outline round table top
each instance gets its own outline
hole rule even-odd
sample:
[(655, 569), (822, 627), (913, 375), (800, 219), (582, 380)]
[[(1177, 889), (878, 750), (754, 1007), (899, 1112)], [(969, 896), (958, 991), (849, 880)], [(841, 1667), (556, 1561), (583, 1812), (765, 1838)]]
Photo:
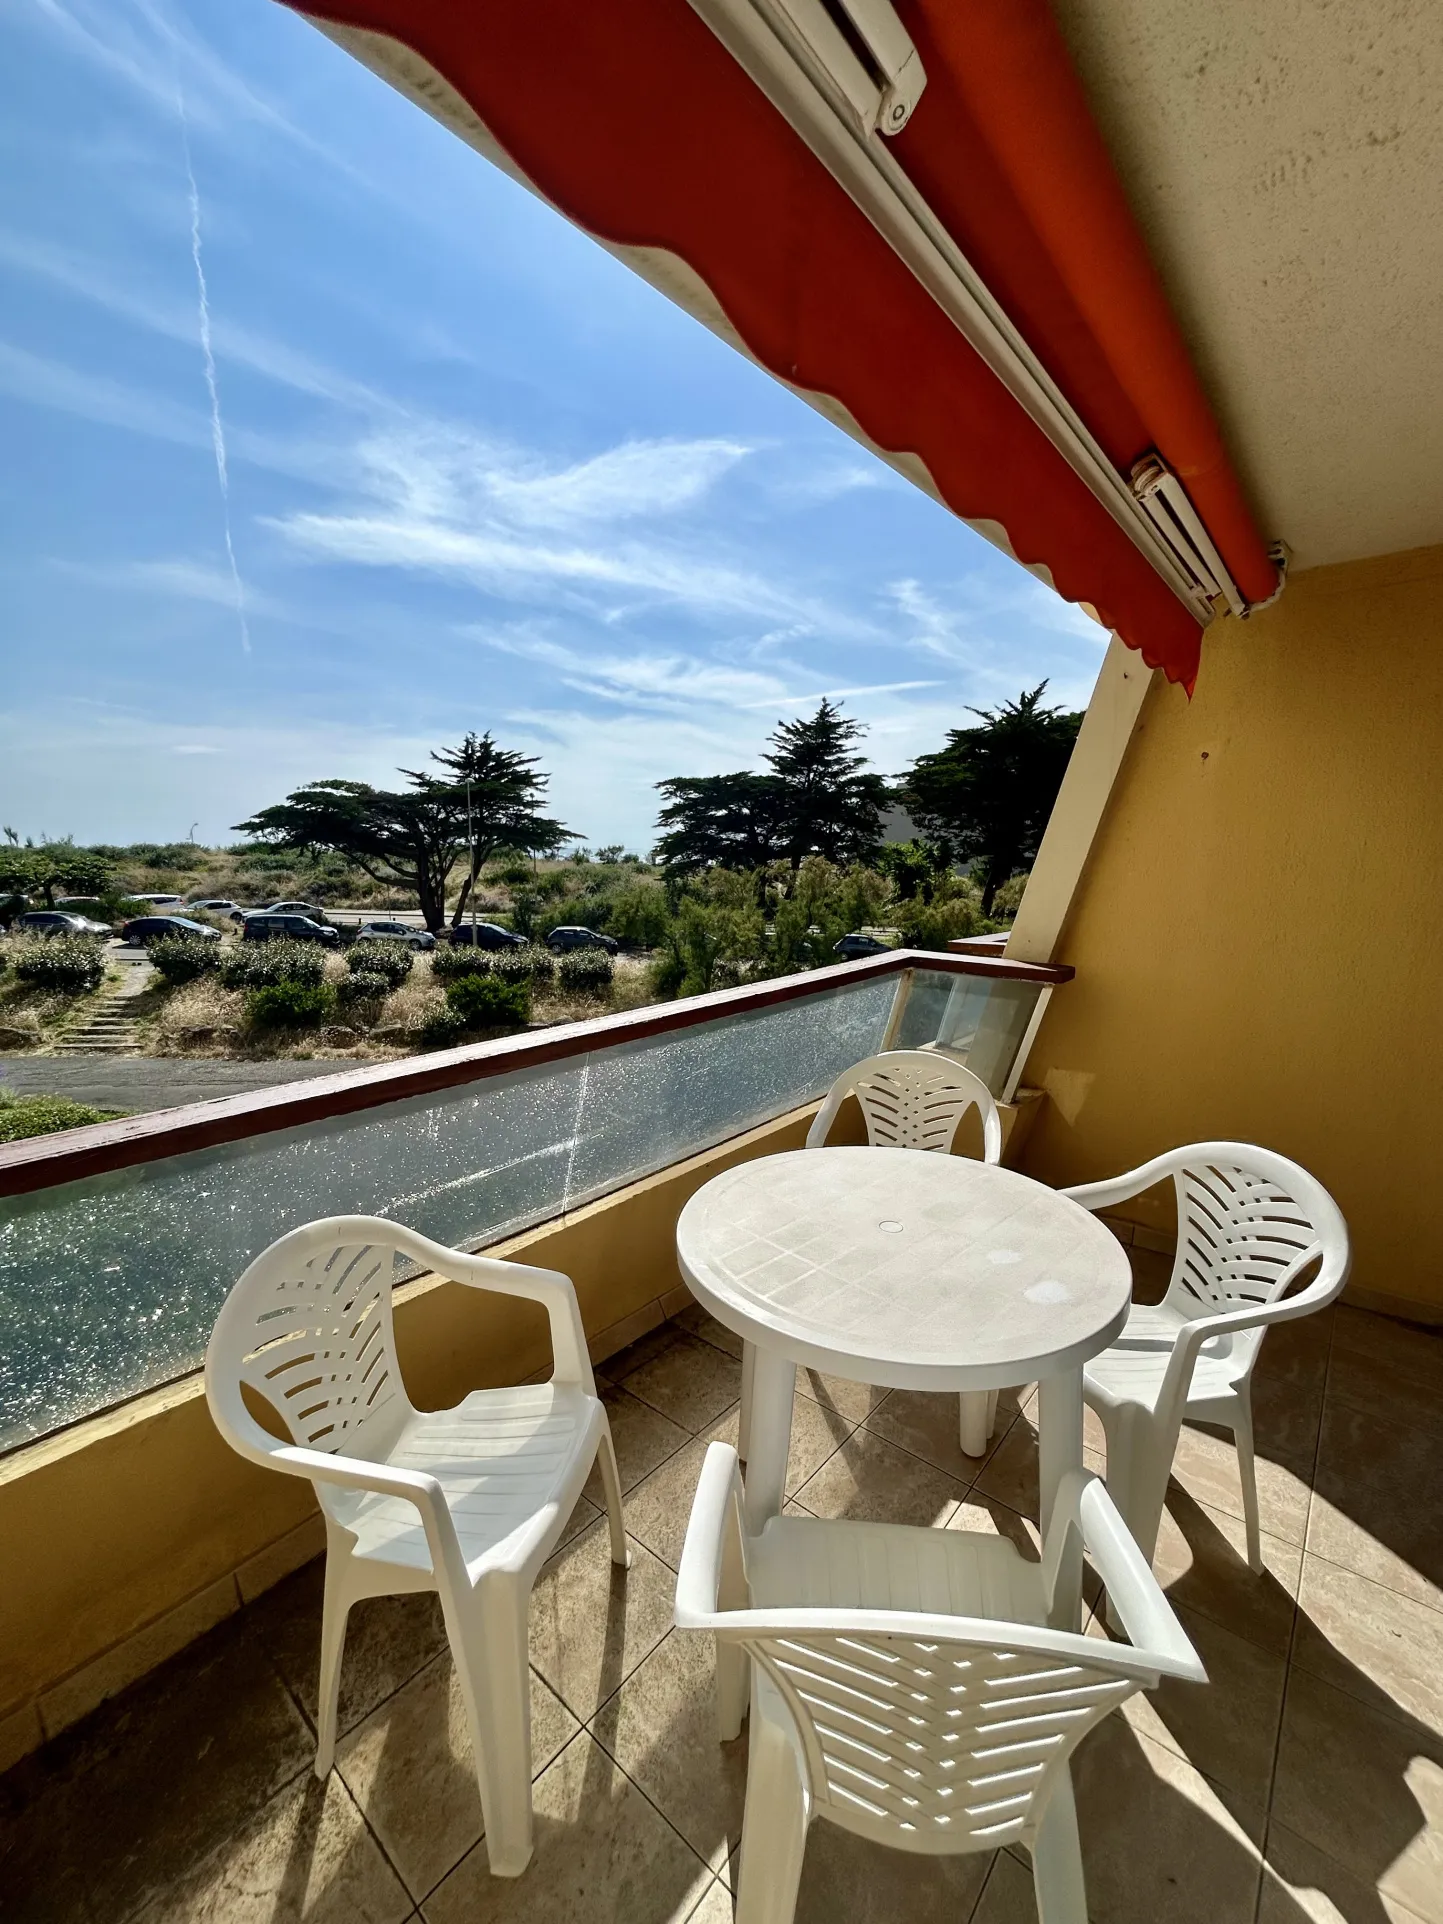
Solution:
[(843, 1147), (782, 1153), (744, 1163), (712, 1179), (691, 1197), (680, 1215), (677, 1234), (679, 1266), (698, 1299), (726, 1326), (759, 1346), (845, 1377), (892, 1387), (955, 1389), (1001, 1387), (1075, 1368), (1115, 1339), (1127, 1317), (1133, 1280), (1124, 1250), (1106, 1227), (1078, 1204), (1017, 1172), (959, 1157), (915, 1150)]

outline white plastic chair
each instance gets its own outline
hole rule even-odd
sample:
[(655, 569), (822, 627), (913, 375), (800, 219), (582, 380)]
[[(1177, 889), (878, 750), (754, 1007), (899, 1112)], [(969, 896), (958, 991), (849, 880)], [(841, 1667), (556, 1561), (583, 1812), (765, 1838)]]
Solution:
[[(809, 1824), (818, 1815), (869, 1840), (921, 1854), (964, 1854), (1022, 1841), (1031, 1850), (1040, 1924), (1086, 1924), (1086, 1900), (1068, 1758), (1077, 1744), (1112, 1708), (1166, 1676), (1205, 1682), (1206, 1673), (1101, 1484), (1084, 1471), (1063, 1479), (1041, 1565), (1024, 1560), (1010, 1541), (969, 1532), (773, 1517), (757, 1538), (744, 1538), (736, 1452), (714, 1442), (704, 1462), (683, 1552), (676, 1596), (677, 1626), (716, 1634), (719, 1732), (724, 1741), (738, 1734), (750, 1688), (749, 1759), (735, 1924), (792, 1924)], [(1116, 1601), (1131, 1641), (1125, 1645), (1048, 1627), (1051, 1599), (1084, 1545)]]
[(945, 1055), (925, 1050), (896, 1050), (873, 1056), (844, 1071), (833, 1084), (807, 1135), (807, 1148), (822, 1147), (847, 1096), (855, 1096), (866, 1124), (868, 1145), (949, 1153), (963, 1117), (974, 1107), (979, 1111), (984, 1135), (984, 1161), (995, 1164), (1001, 1159), (1001, 1122), (993, 1097), (980, 1077)]
[[(527, 1615), (533, 1580), (564, 1527), (595, 1460), (600, 1462), (609, 1513), (613, 1562), (628, 1562), (614, 1452), (605, 1411), (597, 1397), (573, 1285), (561, 1274), (446, 1248), (388, 1221), (353, 1216), (314, 1222), (280, 1238), (251, 1263), (224, 1304), (207, 1348), (205, 1378), (209, 1406), (220, 1433), (244, 1458), (313, 1481), (327, 1532), (316, 1772), (323, 1779), (333, 1764), (342, 1651), (349, 1608), (364, 1597), (435, 1589), (439, 1594), (473, 1742), (491, 1871), (513, 1877), (525, 1869), (532, 1847)], [(473, 1392), (453, 1409), (423, 1414), (410, 1405), (397, 1364), (390, 1305), (397, 1255), (438, 1277), (543, 1303), (550, 1319), (554, 1374), (545, 1384)], [(246, 1388), (280, 1418), (291, 1441), (269, 1434), (247, 1408)]]
[[(1209, 1142), (1175, 1149), (1120, 1177), (1063, 1191), (1091, 1211), (1115, 1206), (1170, 1176), (1175, 1184), (1178, 1225), (1177, 1253), (1167, 1293), (1158, 1305), (1134, 1305), (1119, 1341), (1085, 1364), (1084, 1395), (1107, 1431), (1107, 1486), (1146, 1558), (1152, 1556), (1181, 1423), (1187, 1419), (1227, 1426), (1237, 1448), (1250, 1567), (1262, 1571), (1250, 1388), (1251, 1373), (1268, 1325), (1313, 1313), (1336, 1299), (1346, 1283), (1350, 1260), (1348, 1231), (1342, 1215), (1322, 1185), (1294, 1162), (1261, 1148), (1233, 1142)], [(1296, 1295), (1286, 1293), (1314, 1262), (1318, 1273)]]
[[(873, 1056), (845, 1071), (837, 1078), (808, 1132), (806, 1147), (823, 1147), (844, 1101), (854, 1095), (864, 1117), (869, 1145), (950, 1153), (959, 1125), (970, 1109), (977, 1108), (983, 1128), (983, 1161), (998, 1164), (1002, 1148), (1001, 1122), (995, 1101), (982, 1078), (945, 1055), (923, 1050), (896, 1050)], [(983, 1455), (995, 1426), (998, 1392), (990, 1391), (964, 1392), (960, 1397), (960, 1446), (970, 1456)], [(744, 1352), (741, 1438), (749, 1438), (750, 1359)]]

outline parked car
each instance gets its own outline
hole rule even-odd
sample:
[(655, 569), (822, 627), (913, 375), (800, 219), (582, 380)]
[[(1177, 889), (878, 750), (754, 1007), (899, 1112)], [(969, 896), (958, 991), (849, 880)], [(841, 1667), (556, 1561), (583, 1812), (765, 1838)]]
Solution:
[(833, 953), (845, 962), (890, 952), (891, 945), (875, 937), (855, 930), (845, 935), (834, 945)]
[(122, 938), (127, 944), (143, 946), (166, 937), (179, 936), (194, 937), (209, 941), (220, 941), (220, 933), (212, 927), (178, 915), (152, 915), (133, 918), (122, 926)]
[(473, 945), (478, 948), (494, 950), (526, 945), (527, 937), (491, 922), (464, 923), (447, 931), (449, 940), (452, 944)]
[(180, 907), (184, 900), (181, 895), (172, 893), (140, 893), (130, 895), (128, 899), (154, 908), (169, 907)]
[(191, 902), (187, 905), (190, 909), (228, 917), (233, 921), (242, 922), (248, 912), (233, 901), (226, 898), (209, 898)]
[(267, 911), (254, 911), (246, 916), (241, 933), (244, 941), (269, 941), (272, 937), (317, 942), (329, 947), (339, 947), (339, 933), (334, 927), (321, 925), (309, 917), (298, 914), (284, 914)]
[(580, 925), (562, 925), (552, 930), (546, 938), (547, 945), (558, 954), (589, 948), (600, 948), (612, 955), (619, 953), (619, 944), (616, 939)]
[(113, 933), (109, 925), (72, 912), (59, 910), (28, 911), (17, 917), (13, 925), (16, 932), (40, 935), (83, 935), (108, 937)]
[(401, 942), (416, 950), (429, 951), (436, 947), (436, 938), (430, 931), (392, 921), (368, 921), (360, 924), (356, 931), (356, 941), (381, 940)]
[(267, 915), (299, 915), (319, 924), (329, 926), (324, 911), (317, 906), (300, 901), (280, 901), (259, 909), (246, 912), (250, 915), (258, 914)]

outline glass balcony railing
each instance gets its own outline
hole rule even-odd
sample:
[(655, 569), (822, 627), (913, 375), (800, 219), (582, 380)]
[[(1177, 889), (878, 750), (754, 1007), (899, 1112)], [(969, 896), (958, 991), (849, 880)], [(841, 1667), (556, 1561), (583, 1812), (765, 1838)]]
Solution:
[(444, 1243), (474, 1249), (554, 1217), (820, 1097), (841, 1070), (886, 1046), (940, 1046), (970, 1063), (999, 1097), (1010, 1094), (1044, 996), (1071, 971), (980, 959), (904, 953), (252, 1095), (105, 1124), (0, 1150), (0, 1450), (12, 1448), (197, 1368), (214, 1316), (236, 1276), (276, 1236), (314, 1217), (359, 1213), (395, 1218)]

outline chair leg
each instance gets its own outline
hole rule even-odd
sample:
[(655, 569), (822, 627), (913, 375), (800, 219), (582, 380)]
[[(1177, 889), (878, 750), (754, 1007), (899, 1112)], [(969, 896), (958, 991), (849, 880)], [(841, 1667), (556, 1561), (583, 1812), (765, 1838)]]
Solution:
[(1250, 1569), (1260, 1575), (1264, 1568), (1261, 1551), (1259, 1510), (1255, 1463), (1253, 1426), (1249, 1391), (1245, 1385), (1237, 1396), (1235, 1413), (1232, 1419), (1240, 1479), (1246, 1531), (1247, 1556)]
[(323, 1780), (333, 1767), (337, 1734), (338, 1699), (348, 1615), (352, 1599), (349, 1591), (347, 1557), (328, 1549), (325, 1568), (318, 1692), (318, 1734), (315, 1775)]
[(806, 1792), (792, 1745), (778, 1726), (759, 1715), (753, 1709), (738, 1888), (734, 1924), (792, 1924), (801, 1876), (809, 1817)]
[(441, 1598), (472, 1739), (491, 1874), (502, 1877), (518, 1877), (526, 1868), (532, 1853), (530, 1699), (527, 1648), (528, 1588), (512, 1577), (484, 1577), (475, 1595), (463, 1599)]
[(1085, 1888), (1074, 1797), (1069, 1771), (1064, 1764), (1036, 1835), (1032, 1850), (1034, 1881), (1039, 1924), (1087, 1924)]
[(620, 1483), (613, 1442), (608, 1425), (603, 1430), (597, 1453), (606, 1500), (610, 1534), (612, 1563), (624, 1568), (630, 1567), (631, 1556), (626, 1537)]
[(985, 1454), (990, 1434), (989, 1407), (992, 1401), (992, 1393), (985, 1391), (960, 1392), (960, 1447), (965, 1455), (979, 1457)]
[[(1155, 1551), (1172, 1459), (1170, 1450), (1160, 1462), (1161, 1450), (1154, 1423), (1145, 1411), (1131, 1406), (1102, 1411), (1107, 1444), (1106, 1487), (1144, 1558), (1151, 1563)], [(1109, 1598), (1108, 1620), (1114, 1629), (1121, 1628), (1120, 1620)]]
[(740, 1733), (748, 1702), (751, 1661), (749, 1655), (740, 1645), (727, 1640), (717, 1639), (715, 1657), (715, 1691), (719, 1742), (733, 1741)]
[(748, 1461), (749, 1451), (756, 1351), (752, 1343), (745, 1341), (743, 1345), (738, 1436), (738, 1456), (743, 1465)]

